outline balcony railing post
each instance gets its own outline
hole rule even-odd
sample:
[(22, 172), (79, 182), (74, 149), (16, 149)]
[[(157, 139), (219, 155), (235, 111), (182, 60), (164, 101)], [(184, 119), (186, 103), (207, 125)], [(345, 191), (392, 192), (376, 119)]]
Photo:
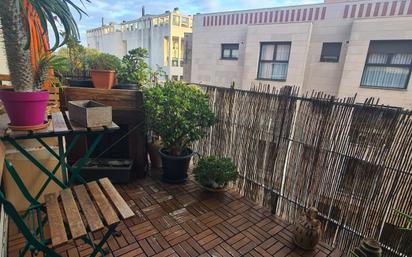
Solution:
[(275, 214), (277, 210), (277, 206), (279, 195), (278, 193), (272, 190), (271, 193), (271, 213), (274, 214)]

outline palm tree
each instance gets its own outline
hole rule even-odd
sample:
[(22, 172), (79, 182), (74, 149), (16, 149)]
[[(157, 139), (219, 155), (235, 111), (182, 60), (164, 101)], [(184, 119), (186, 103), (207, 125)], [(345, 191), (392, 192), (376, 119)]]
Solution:
[[(38, 90), (37, 83), (33, 77), (45, 77), (41, 74), (35, 76), (31, 63), (30, 42), (30, 37), (35, 36), (41, 38), (48, 30), (48, 26), (52, 28), (55, 39), (54, 46), (50, 49), (53, 50), (65, 44), (70, 37), (78, 38), (79, 36), (77, 25), (71, 11), (73, 9), (78, 12), (80, 16), (85, 13), (81, 8), (70, 0), (1, 0), (0, 9), (0, 20), (3, 33), (5, 47), (12, 84), (16, 92), (30, 92)], [(31, 5), (34, 15), (38, 17), (37, 22), (30, 19), (25, 7), (25, 5)], [(63, 35), (58, 31), (59, 23), (64, 29)], [(31, 25), (37, 29), (34, 31), (29, 29)], [(40, 73), (48, 69), (40, 69)], [(34, 25), (29, 23), (34, 21)], [(82, 0), (79, 0), (82, 5)]]

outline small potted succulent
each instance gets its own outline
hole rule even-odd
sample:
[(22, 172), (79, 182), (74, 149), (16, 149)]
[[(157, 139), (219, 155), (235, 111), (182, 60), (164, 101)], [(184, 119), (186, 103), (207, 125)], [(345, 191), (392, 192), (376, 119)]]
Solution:
[(238, 178), (237, 168), (229, 158), (220, 158), (213, 156), (204, 157), (199, 160), (198, 165), (194, 168), (193, 172), (195, 179), (201, 186), (207, 190), (212, 191), (224, 191), (227, 186), (229, 182), (234, 181)]
[(196, 86), (187, 84), (180, 81), (167, 81), (162, 85), (158, 84), (151, 87), (144, 87), (144, 104), (147, 128), (152, 131), (161, 138), (163, 147), (160, 151), (162, 160), (163, 170), (162, 180), (169, 183), (182, 183), (186, 181), (187, 177), (187, 172), (193, 152), (189, 147), (191, 143), (202, 138), (206, 135), (206, 129), (215, 123), (215, 114), (209, 110), (208, 96)]
[[(13, 89), (9, 90), (5, 89), (0, 90), (0, 98), (3, 102), (11, 122), (10, 125), (17, 128), (26, 129), (35, 129), (43, 126), (49, 94), (48, 90), (43, 90), (43, 83), (47, 78), (50, 66), (53, 61), (48, 55), (37, 63), (36, 67), (32, 64), (33, 56), (39, 53), (32, 52), (30, 46), (34, 49), (39, 49), (44, 46), (37, 45), (36, 39), (40, 38), (47, 34), (49, 27), (53, 28), (55, 36), (55, 43), (51, 50), (52, 51), (65, 44), (71, 35), (78, 39), (78, 29), (71, 10), (75, 10), (80, 14), (85, 13), (71, 1), (65, 0), (54, 0), (46, 1), (34, 0), (28, 1), (2, 0), (0, 11), (1, 28), (3, 35), (6, 55), (12, 83)], [(58, 24), (63, 24), (64, 30), (64, 34), (60, 36), (57, 30)]]
[(150, 69), (148, 65), (145, 61), (146, 58), (148, 58), (148, 53), (146, 49), (142, 48), (137, 48), (129, 51), (127, 55), (125, 55), (122, 59), (121, 65), (118, 71), (117, 77), (119, 82), (114, 88), (119, 89), (137, 89), (141, 86), (146, 84), (149, 78), (150, 73)]
[(113, 55), (105, 53), (97, 53), (89, 56), (87, 61), (91, 76), (93, 84), (95, 88), (106, 89), (111, 89), (115, 81), (115, 75), (120, 66), (120, 59)]

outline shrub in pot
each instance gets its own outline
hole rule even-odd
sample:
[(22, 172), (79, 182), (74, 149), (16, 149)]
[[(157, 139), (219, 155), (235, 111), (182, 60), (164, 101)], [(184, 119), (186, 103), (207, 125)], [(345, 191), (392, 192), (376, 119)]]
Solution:
[[(76, 23), (71, 13), (71, 8), (81, 13), (85, 13), (71, 1), (67, 0), (50, 0), (46, 1), (34, 0), (28, 0), (23, 5), (23, 1), (9, 0), (2, 0), (2, 4), (0, 10), (0, 17), (6, 54), (13, 90), (0, 90), (0, 98), (3, 102), (7, 112), (11, 121), (11, 125), (25, 128), (36, 127), (43, 124), (48, 100), (48, 91), (42, 89), (43, 83), (48, 74), (51, 61), (49, 57), (44, 58), (36, 67), (32, 67), (31, 59), (33, 55), (38, 53), (31, 53), (29, 44), (33, 44), (35, 38), (41, 38), (48, 32), (48, 26), (53, 28), (55, 36), (55, 43), (51, 50), (53, 50), (65, 44), (70, 36), (78, 37), (78, 31)], [(59, 34), (57, 30), (58, 24), (64, 24), (64, 34)], [(38, 23), (33, 19), (34, 15), (38, 17)], [(31, 17), (26, 10), (29, 6)]]
[(120, 66), (120, 59), (113, 55), (105, 53), (97, 53), (89, 56), (87, 62), (90, 69), (90, 73), (94, 87), (104, 89), (112, 89), (115, 79), (115, 75), (117, 69), (118, 70)]
[(123, 57), (117, 76), (119, 83), (114, 88), (121, 89), (137, 89), (141, 86), (146, 84), (148, 80), (150, 72), (150, 69), (148, 65), (145, 61), (146, 58), (148, 58), (148, 53), (146, 49), (142, 48), (137, 48), (129, 51), (128, 54)]
[(191, 143), (204, 137), (206, 133), (205, 129), (213, 124), (215, 120), (215, 114), (210, 111), (208, 103), (208, 96), (200, 90), (197, 86), (189, 85), (179, 81), (167, 81), (162, 85), (156, 85), (144, 89), (144, 106), (146, 114), (146, 122), (148, 129), (152, 130), (155, 134), (161, 137), (164, 148), (159, 151), (162, 157), (163, 173), (162, 179), (166, 182), (175, 183), (182, 183), (186, 181), (187, 177), (187, 172), (193, 152), (189, 147)]
[(57, 73), (61, 75), (61, 77), (68, 77), (67, 81), (69, 86), (74, 87), (82, 87), (93, 88), (93, 84), (88, 74), (87, 67), (87, 61), (89, 56), (95, 55), (99, 52), (96, 49), (86, 48), (80, 44), (80, 41), (73, 37), (70, 37), (67, 43), (67, 47), (60, 48), (56, 54), (67, 59), (67, 64), (68, 68), (65, 70), (57, 70)]
[(233, 163), (230, 158), (220, 158), (213, 156), (209, 156), (200, 159), (196, 167), (194, 168), (193, 173), (196, 181), (206, 189), (213, 191), (217, 191), (225, 189), (228, 183), (237, 179), (239, 174), (238, 174), (236, 166)]

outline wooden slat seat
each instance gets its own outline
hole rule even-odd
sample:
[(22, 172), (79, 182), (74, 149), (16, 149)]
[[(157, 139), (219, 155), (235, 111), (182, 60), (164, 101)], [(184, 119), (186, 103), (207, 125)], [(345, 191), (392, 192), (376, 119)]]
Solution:
[(68, 188), (60, 192), (60, 196), (55, 193), (45, 195), (46, 207), (50, 229), (52, 246), (56, 247), (70, 240), (80, 238), (86, 236), (88, 232), (94, 232), (106, 227), (116, 226), (121, 221), (134, 216), (134, 212), (130, 208), (109, 180), (106, 178), (100, 180), (98, 184), (96, 181), (90, 182), (86, 185), (78, 185), (72, 188)]
[(124, 220), (134, 216), (134, 213), (119, 193), (115, 188), (108, 178), (104, 178), (99, 180), (99, 182), (108, 196), (109, 196), (112, 202)]

